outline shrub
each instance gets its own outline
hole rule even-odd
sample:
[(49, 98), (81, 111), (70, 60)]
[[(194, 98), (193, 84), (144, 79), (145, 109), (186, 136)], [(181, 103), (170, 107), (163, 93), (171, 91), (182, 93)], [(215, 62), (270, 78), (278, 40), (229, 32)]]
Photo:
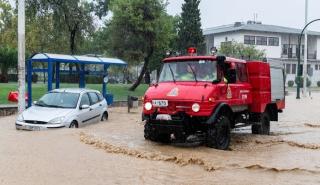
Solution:
[(317, 84), (318, 87), (320, 87), (320, 81), (318, 81)]
[[(298, 77), (298, 75), (295, 79), (295, 82), (297, 85), (300, 84), (300, 87), (303, 87), (303, 80), (304, 82), (303, 77)], [(307, 76), (307, 87), (310, 87), (311, 86), (311, 82), (309, 78)]]
[(292, 80), (288, 81), (288, 85), (289, 87), (293, 87), (294, 86), (294, 82), (295, 81)]

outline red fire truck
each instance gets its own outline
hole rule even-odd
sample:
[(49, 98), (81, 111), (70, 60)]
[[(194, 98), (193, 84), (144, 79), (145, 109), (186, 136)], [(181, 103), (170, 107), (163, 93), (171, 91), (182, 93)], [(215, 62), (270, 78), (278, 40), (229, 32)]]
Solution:
[(158, 82), (149, 87), (144, 96), (143, 113), (142, 118), (146, 121), (144, 131), (144, 137), (148, 140), (162, 142), (204, 142), (209, 147), (223, 150), (228, 149), (230, 142), (230, 130), (239, 127), (251, 126), (253, 134), (269, 135), (270, 131), (270, 121), (278, 121), (278, 113), (282, 112), (285, 107), (285, 95), (284, 74), (283, 65), (276, 62), (252, 61), (248, 61), (222, 56), (196, 56), (196, 48), (190, 48), (188, 56), (172, 56), (164, 59), (162, 68)]

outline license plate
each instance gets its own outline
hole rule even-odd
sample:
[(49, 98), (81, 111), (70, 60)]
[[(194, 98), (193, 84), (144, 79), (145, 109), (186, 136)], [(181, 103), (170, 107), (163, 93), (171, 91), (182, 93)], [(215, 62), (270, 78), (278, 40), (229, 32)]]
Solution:
[(158, 107), (167, 107), (168, 105), (168, 100), (153, 100), (152, 102), (153, 106)]
[(26, 129), (36, 131), (40, 131), (41, 130), (39, 126), (31, 126), (27, 125), (26, 128)]
[(156, 120), (166, 120), (167, 121), (172, 120), (172, 119), (171, 115), (165, 114), (159, 114), (156, 116)]

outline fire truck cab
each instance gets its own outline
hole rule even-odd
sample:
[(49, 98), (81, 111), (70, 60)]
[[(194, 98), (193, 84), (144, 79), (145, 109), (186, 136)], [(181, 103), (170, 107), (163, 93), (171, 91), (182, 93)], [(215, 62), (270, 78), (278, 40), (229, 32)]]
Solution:
[(247, 126), (251, 126), (253, 134), (259, 134), (268, 135), (270, 132), (270, 121), (278, 121), (278, 113), (282, 111), (285, 107), (285, 96), (284, 75), (283, 66), (275, 62), (271, 63), (260, 61), (248, 61), (222, 56), (196, 56), (193, 50), (187, 50), (191, 52), (189, 56), (179, 56), (169, 57), (163, 60), (163, 64), (159, 79), (157, 83), (150, 86), (146, 92), (143, 99), (143, 110), (142, 119), (145, 120), (144, 137), (148, 140), (162, 142), (203, 142), (209, 147), (223, 150), (228, 149), (230, 142), (230, 129)]

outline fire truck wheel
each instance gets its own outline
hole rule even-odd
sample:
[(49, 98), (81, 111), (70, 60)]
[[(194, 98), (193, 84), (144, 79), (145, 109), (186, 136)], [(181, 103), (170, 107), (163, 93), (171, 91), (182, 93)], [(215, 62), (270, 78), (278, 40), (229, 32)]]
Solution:
[(144, 138), (147, 140), (155, 141), (156, 142), (169, 143), (170, 141), (169, 134), (160, 134), (158, 133), (154, 130), (152, 128), (148, 122), (147, 122), (144, 127)]
[(144, 138), (147, 140), (155, 141), (156, 139), (156, 135), (155, 131), (152, 130), (152, 128), (148, 122), (146, 122), (146, 124), (144, 126)]
[(206, 143), (208, 147), (214, 148), (222, 150), (227, 150), (229, 146), (231, 137), (230, 134), (230, 121), (227, 117), (223, 116), (220, 116), (215, 123), (208, 128), (207, 133), (207, 141)]
[(261, 121), (257, 124), (253, 124), (252, 127), (252, 134), (267, 135), (271, 134), (270, 133), (270, 119), (268, 114), (267, 113), (263, 113), (261, 117)]

